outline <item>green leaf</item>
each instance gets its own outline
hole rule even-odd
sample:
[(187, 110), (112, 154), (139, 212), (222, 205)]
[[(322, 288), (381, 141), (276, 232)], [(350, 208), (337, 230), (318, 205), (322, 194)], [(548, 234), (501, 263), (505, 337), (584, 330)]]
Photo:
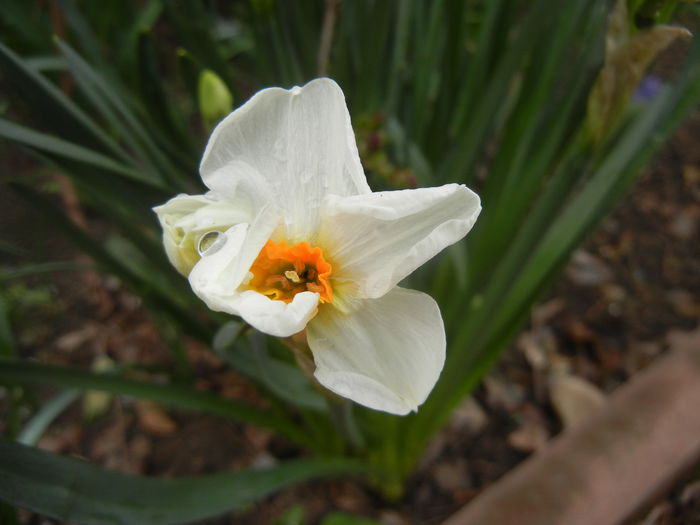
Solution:
[(0, 523), (11, 525), (18, 525), (19, 523), (16, 509), (12, 506), (4, 503), (0, 501)]
[(0, 269), (0, 280), (9, 280), (46, 273), (73, 271), (83, 271), (87, 269), (86, 266), (75, 261), (57, 261), (53, 262), (22, 265), (14, 268), (5, 267)]
[(171, 385), (163, 385), (127, 379), (112, 375), (93, 373), (69, 368), (30, 362), (10, 361), (0, 361), (0, 382), (7, 384), (30, 383), (88, 390), (97, 390), (151, 400), (167, 404), (255, 424), (272, 429), (302, 445), (307, 441), (302, 432), (283, 414), (255, 407), (238, 401), (225, 399), (210, 393), (181, 386)]
[(334, 512), (325, 516), (320, 525), (382, 525), (382, 522), (377, 521), (366, 517), (340, 512)]
[(10, 322), (10, 314), (7, 302), (3, 294), (0, 292), (0, 358), (12, 358), (16, 357), (17, 353), (15, 341)]
[[(73, 0), (57, 0), (58, 7), (62, 16), (65, 20), (66, 24), (70, 29), (70, 33), (73, 40), (80, 45), (86, 55), (92, 62), (101, 66), (108, 64), (102, 54), (102, 43), (96, 33), (99, 30), (97, 20), (89, 20)], [(104, 8), (110, 6), (106, 5), (102, 10), (106, 16), (113, 15), (109, 10)], [(111, 23), (115, 23), (112, 17)]]
[(80, 396), (80, 392), (75, 389), (69, 389), (62, 392), (44, 404), (40, 409), (24, 427), (17, 439), (19, 443), (27, 445), (35, 445), (39, 440), (51, 423), (74, 401)]
[(0, 137), (12, 140), (24, 145), (59, 156), (68, 158), (113, 172), (152, 186), (158, 188), (162, 186), (145, 176), (142, 172), (125, 165), (95, 151), (64, 140), (55, 136), (42, 133), (4, 119), (0, 118)]
[(306, 521), (305, 518), (306, 518), (305, 513), (303, 506), (299, 505), (294, 505), (285, 511), (283, 515), (278, 518), (272, 525), (304, 525)]
[(689, 51), (685, 66), (672, 86), (663, 91), (651, 105), (646, 108), (620, 132), (615, 142), (603, 150), (574, 149), (577, 153), (562, 162), (531, 208), (518, 235), (513, 236), (511, 245), (501, 252), (499, 261), (492, 260), (488, 279), (483, 287), (483, 300), (464, 310), (450, 325), (448, 357), (442, 376), (431, 397), (417, 414), (404, 419), (402, 423), (408, 435), (402, 441), (409, 444), (401, 456), (408, 458), (417, 452), (409, 450), (419, 442), (424, 446), (428, 437), (444, 423), (457, 403), (488, 370), (528, 316), (531, 306), (565, 263), (569, 255), (611, 208), (651, 156), (700, 97), (700, 41), (696, 41)]
[(162, 0), (149, 0), (137, 14), (129, 30), (125, 32), (124, 44), (121, 46), (120, 53), (123, 62), (129, 65), (128, 69), (135, 72), (137, 69), (136, 61), (138, 56), (138, 43), (139, 37), (142, 33), (151, 31), (153, 27), (162, 14), (164, 8)]
[(29, 103), (29, 108), (38, 121), (43, 122), (53, 130), (75, 144), (81, 144), (81, 148), (95, 150), (103, 154), (112, 154), (128, 162), (128, 157), (115, 141), (106, 135), (90, 117), (68, 98), (56, 87), (26, 64), (24, 60), (0, 42), (0, 71), (14, 89), (16, 93)]
[[(77, 53), (66, 43), (56, 37), (55, 42), (65, 57), (74, 78), (87, 98), (91, 103), (94, 111), (102, 116), (107, 123), (117, 132), (119, 137), (127, 144), (133, 155), (138, 158), (149, 178), (153, 180), (155, 184), (163, 185), (164, 180), (172, 183), (172, 178), (166, 177), (174, 171), (173, 165), (165, 159), (163, 154), (154, 143), (143, 125), (123, 98), (118, 91), (118, 86), (111, 86), (109, 81), (93, 68)], [(157, 171), (156, 166), (160, 168), (161, 172)]]
[[(312, 388), (308, 380), (297, 366), (283, 361), (272, 356), (268, 350), (266, 339), (264, 335), (258, 332), (251, 333), (246, 338), (240, 338), (241, 324), (234, 321), (224, 324), (214, 337), (213, 348), (227, 363), (247, 377), (262, 385), (269, 391), (281, 399), (299, 407), (325, 411), (327, 407), (326, 403), (320, 394)], [(276, 341), (268, 337), (269, 342)]]
[(53, 221), (53, 225), (59, 227), (86, 253), (103, 269), (115, 275), (127, 285), (139, 293), (149, 307), (166, 312), (193, 336), (208, 342), (211, 336), (210, 330), (191, 314), (191, 306), (179, 303), (176, 299), (177, 288), (173, 287), (171, 293), (166, 295), (158, 289), (153, 287), (148, 280), (144, 281), (140, 276), (136, 275), (119, 260), (110, 253), (103, 245), (75, 225), (48, 199), (31, 188), (22, 185), (12, 184), (10, 186), (31, 204), (42, 211), (43, 216)]
[[(171, 103), (170, 98), (165, 90), (165, 85), (162, 81), (162, 72), (157, 58), (156, 39), (149, 32), (145, 32), (140, 35), (138, 42), (138, 74), (140, 94), (148, 110), (154, 126), (158, 131), (157, 137), (161, 144), (171, 157), (180, 158), (181, 162), (194, 170), (195, 164), (189, 165), (197, 156), (196, 144), (185, 122), (185, 117), (176, 105)], [(178, 173), (178, 175), (189, 176), (191, 173)]]
[(181, 0), (171, 0), (164, 3), (166, 13), (170, 21), (176, 29), (178, 35), (184, 43), (184, 47), (205, 67), (213, 70), (230, 86), (232, 69), (221, 53), (222, 49), (214, 39), (212, 29), (216, 24), (216, 18), (212, 12), (208, 11), (204, 3)]
[(103, 469), (81, 460), (61, 456), (15, 443), (0, 441), (0, 498), (17, 506), (29, 509), (52, 518), (81, 525), (133, 525), (137, 524), (160, 525), (187, 523), (224, 513), (239, 510), (284, 486), (318, 477), (361, 472), (359, 464), (346, 460), (337, 459), (295, 460), (267, 469), (252, 469), (195, 477), (164, 479), (127, 475)]

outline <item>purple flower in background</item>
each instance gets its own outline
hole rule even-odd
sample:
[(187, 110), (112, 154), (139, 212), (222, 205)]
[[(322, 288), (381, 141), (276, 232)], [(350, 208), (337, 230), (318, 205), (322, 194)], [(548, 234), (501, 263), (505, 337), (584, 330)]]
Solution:
[(665, 85), (665, 83), (656, 75), (649, 74), (642, 79), (633, 93), (632, 97), (635, 102), (644, 104), (652, 102), (659, 94)]

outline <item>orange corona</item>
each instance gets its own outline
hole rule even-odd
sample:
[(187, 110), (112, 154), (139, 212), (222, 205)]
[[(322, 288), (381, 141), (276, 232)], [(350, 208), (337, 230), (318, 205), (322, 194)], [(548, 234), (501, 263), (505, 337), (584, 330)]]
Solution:
[(312, 247), (308, 242), (304, 242), (290, 246), (285, 242), (277, 242), (269, 240), (260, 252), (250, 270), (252, 277), (248, 284), (249, 288), (258, 292), (274, 300), (279, 300), (287, 303), (291, 302), (296, 294), (305, 291), (320, 293), (320, 303), (327, 303), (332, 301), (332, 290), (329, 280), (333, 267), (324, 259), (322, 248)]

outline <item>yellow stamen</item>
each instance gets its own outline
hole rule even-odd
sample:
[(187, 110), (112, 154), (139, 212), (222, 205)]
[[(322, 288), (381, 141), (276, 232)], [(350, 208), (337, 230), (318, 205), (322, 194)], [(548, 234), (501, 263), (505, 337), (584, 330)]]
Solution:
[(305, 291), (309, 291), (320, 294), (320, 303), (332, 302), (332, 290), (329, 280), (333, 268), (325, 259), (321, 248), (311, 246), (307, 241), (291, 246), (283, 242), (268, 241), (261, 251), (251, 267), (250, 271), (253, 276), (248, 284), (249, 288), (269, 297), (270, 299), (291, 302), (296, 294)]
[(301, 282), (301, 280), (297, 272), (293, 270), (288, 270), (284, 272), (285, 277), (290, 281), (297, 284)]

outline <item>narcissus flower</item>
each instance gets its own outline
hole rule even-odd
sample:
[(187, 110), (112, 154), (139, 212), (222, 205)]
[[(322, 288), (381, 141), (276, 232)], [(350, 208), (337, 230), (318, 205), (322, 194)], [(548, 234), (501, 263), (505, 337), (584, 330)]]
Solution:
[(289, 90), (274, 88), (262, 90), (216, 126), (201, 161), (200, 172), (209, 193), (196, 196), (180, 195), (155, 209), (163, 227), (165, 248), (172, 263), (189, 278), (192, 289), (211, 309), (240, 316), (259, 331), (283, 338), (304, 331), (316, 365), (315, 376), (324, 387), (366, 406), (397, 414), (406, 414), (423, 403), (439, 377), (445, 358), (445, 332), (438, 306), (428, 294), (399, 287), (398, 283), (439, 251), (461, 239), (470, 230), (480, 211), (479, 197), (463, 185), (372, 193), (363, 172), (342, 91), (333, 80), (323, 78)]

